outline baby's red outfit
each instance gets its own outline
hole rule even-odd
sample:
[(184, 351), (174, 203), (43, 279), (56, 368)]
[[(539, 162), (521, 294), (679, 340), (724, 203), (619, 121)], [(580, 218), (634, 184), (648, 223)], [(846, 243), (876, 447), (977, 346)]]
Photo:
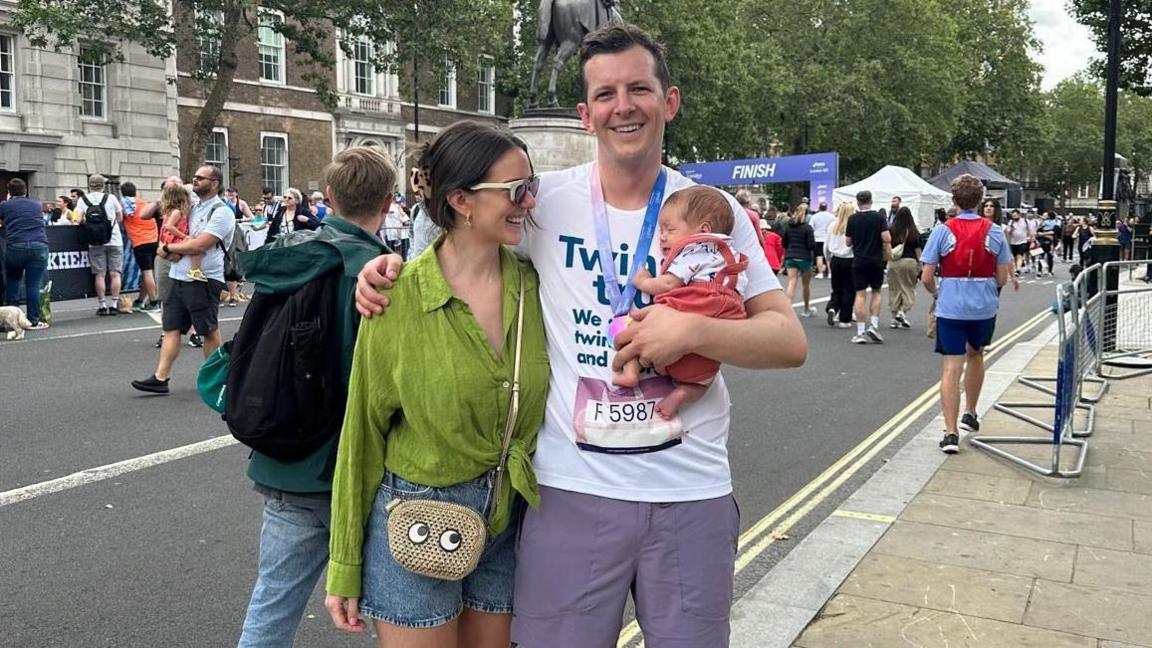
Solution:
[[(693, 235), (682, 240), (672, 247), (664, 259), (660, 270), (661, 274), (665, 273), (673, 260), (687, 244), (703, 242), (715, 244), (726, 262), (725, 267), (709, 282), (690, 281), (685, 285), (655, 296), (654, 303), (668, 306), (678, 311), (698, 314), (713, 318), (732, 319), (744, 319), (746, 315), (743, 299), (736, 289), (738, 277), (747, 267), (748, 261), (745, 255), (736, 256), (726, 241), (710, 235)], [(667, 374), (676, 382), (706, 384), (718, 373), (720, 365), (717, 361), (695, 354), (689, 354), (667, 367)]]

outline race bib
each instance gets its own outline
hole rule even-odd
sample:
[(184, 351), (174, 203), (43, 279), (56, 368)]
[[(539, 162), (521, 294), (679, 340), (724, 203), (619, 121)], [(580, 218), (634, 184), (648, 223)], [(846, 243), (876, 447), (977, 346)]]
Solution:
[(585, 451), (613, 454), (635, 454), (659, 451), (678, 445), (684, 432), (681, 417), (665, 419), (657, 412), (656, 405), (674, 389), (673, 381), (665, 376), (653, 376), (642, 380), (637, 388), (620, 388), (595, 378), (579, 377), (574, 410), (574, 427), (578, 447)]

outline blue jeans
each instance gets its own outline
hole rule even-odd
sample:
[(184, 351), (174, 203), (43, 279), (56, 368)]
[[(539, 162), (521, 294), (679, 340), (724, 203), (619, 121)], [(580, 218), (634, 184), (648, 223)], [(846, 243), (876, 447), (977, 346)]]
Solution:
[(7, 245), (4, 270), (7, 278), (5, 301), (11, 305), (15, 305), (19, 297), (19, 282), (23, 276), (25, 288), (26, 307), (29, 321), (34, 325), (40, 322), (40, 298), (41, 290), (48, 266), (49, 254), (49, 245), (42, 243), (11, 243)]
[(260, 489), (265, 495), (264, 519), (261, 533), (258, 575), (246, 615), (238, 648), (268, 647), (279, 648), (292, 646), (296, 631), (311, 594), (328, 560), (331, 500), (326, 496), (304, 496), (268, 489)]

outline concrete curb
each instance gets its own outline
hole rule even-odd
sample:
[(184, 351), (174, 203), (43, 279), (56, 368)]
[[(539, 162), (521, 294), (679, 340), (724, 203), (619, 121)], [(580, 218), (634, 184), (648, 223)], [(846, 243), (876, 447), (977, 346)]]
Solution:
[[(839, 510), (868, 515), (856, 517), (829, 516), (734, 605), (731, 612), (731, 646), (735, 648), (789, 648), (910, 501), (922, 490), (946, 459), (937, 446), (943, 427), (939, 414), (840, 506)], [(1037, 354), (1057, 336), (1057, 324), (1054, 320), (1048, 327), (1027, 342), (1018, 343), (991, 366), (987, 372), (978, 410), (982, 416), (1015, 381)]]

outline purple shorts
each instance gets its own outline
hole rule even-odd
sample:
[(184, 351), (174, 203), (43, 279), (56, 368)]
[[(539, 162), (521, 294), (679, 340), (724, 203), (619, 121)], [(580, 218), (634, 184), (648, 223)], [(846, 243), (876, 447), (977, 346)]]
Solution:
[(629, 591), (636, 603), (636, 614), (647, 647), (654, 648), (696, 648), (728, 645), (735, 558), (739, 532), (739, 511), (732, 495), (701, 501), (665, 503), (630, 502), (542, 487), (540, 508), (527, 510), (518, 542), (512, 641), (522, 648), (615, 648)]

